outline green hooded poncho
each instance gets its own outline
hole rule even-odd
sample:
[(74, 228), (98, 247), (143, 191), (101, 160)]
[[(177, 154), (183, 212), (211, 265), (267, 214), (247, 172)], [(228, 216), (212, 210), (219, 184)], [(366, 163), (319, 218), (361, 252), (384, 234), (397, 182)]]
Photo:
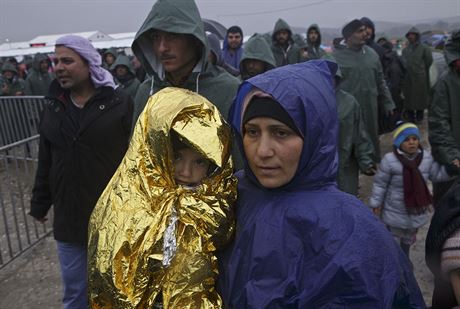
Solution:
[(360, 105), (362, 113), (365, 129), (371, 140), (374, 148), (373, 161), (380, 162), (380, 152), (378, 132), (378, 96), (381, 96), (385, 112), (393, 110), (395, 106), (385, 81), (379, 57), (373, 49), (365, 45), (360, 49), (345, 48), (336, 50), (333, 55), (340, 67), (343, 76), (343, 80), (339, 87), (354, 96)]
[[(302, 50), (306, 52), (307, 56), (306, 57), (302, 57), (304, 61), (312, 60), (317, 59), (321, 59), (327, 53), (321, 47), (321, 41), (322, 41), (320, 28), (317, 24), (313, 24), (311, 25), (310, 25), (306, 32), (306, 43), (303, 47), (302, 45)], [(319, 34), (317, 42), (311, 42), (308, 36), (308, 33), (312, 30), (316, 30)]]
[[(271, 47), (273, 54), (275, 58), (276, 64), (277, 67), (289, 64), (293, 64), (301, 62), (300, 53), (300, 49), (294, 42), (292, 38), (292, 31), (290, 27), (287, 22), (280, 18), (276, 23), (272, 35), (272, 43)], [(276, 33), (282, 30), (286, 30), (290, 33), (289, 44), (288, 48), (285, 50), (277, 44), (276, 39)]]
[(404, 109), (409, 110), (423, 110), (428, 107), (430, 86), (429, 73), (430, 67), (433, 62), (432, 52), (428, 46), (426, 46), (420, 42), (420, 33), (418, 29), (413, 27), (407, 32), (406, 37), (410, 33), (415, 33), (418, 37), (417, 42), (413, 44), (409, 44), (402, 52), (402, 57), (406, 65), (406, 70), (405, 79), (403, 85), (403, 91), (405, 99), (404, 104)]
[(239, 69), (240, 67), (241, 76), (243, 80), (249, 78), (249, 74), (244, 70), (243, 61), (248, 59), (252, 59), (259, 60), (265, 63), (265, 71), (272, 69), (276, 66), (275, 59), (269, 44), (267, 42), (263, 35), (255, 34), (245, 43), (243, 53), (240, 62)]
[(429, 108), (429, 115), (428, 119), (429, 131), (429, 139), (432, 149), (432, 153), (435, 160), (442, 164), (449, 164), (455, 159), (460, 159), (460, 72), (454, 68), (453, 62), (460, 59), (460, 30), (452, 33), (445, 46), (444, 50), (446, 61), (449, 66), (448, 70), (438, 81), (435, 87), (432, 101)]
[(134, 116), (133, 127), (138, 117), (143, 110), (149, 97), (165, 87), (172, 86), (165, 77), (164, 69), (161, 63), (155, 56), (153, 50), (153, 43), (148, 33), (153, 29), (161, 30), (167, 32), (193, 35), (201, 44), (201, 59), (191, 73), (180, 87), (194, 91), (203, 96), (213, 103), (223, 115), (227, 117), (230, 106), (239, 85), (239, 80), (231, 75), (223, 69), (208, 63), (207, 58), (208, 53), (207, 44), (204, 28), (198, 9), (194, 1), (172, 0), (158, 0), (153, 7), (137, 34), (132, 46), (132, 50), (143, 66), (146, 71), (151, 77), (141, 84), (135, 98)]
[(49, 65), (51, 65), (49, 58), (45, 54), (37, 53), (34, 58), (31, 72), (27, 76), (25, 81), (25, 85), (24, 94), (34, 96), (44, 96), (48, 94), (48, 91), (52, 81), (55, 79), (54, 74), (47, 72), (44, 73), (40, 71), (40, 62), (44, 61), (48, 61)]
[[(116, 61), (112, 65), (110, 69), (113, 73), (116, 82), (120, 89), (130, 96), (133, 100), (134, 99), (140, 84), (139, 80), (137, 78), (133, 67), (128, 57), (124, 55), (121, 55), (116, 58)], [(117, 66), (125, 66), (128, 70), (130, 78), (122, 81), (122, 80), (117, 79), (115, 69), (116, 71)]]

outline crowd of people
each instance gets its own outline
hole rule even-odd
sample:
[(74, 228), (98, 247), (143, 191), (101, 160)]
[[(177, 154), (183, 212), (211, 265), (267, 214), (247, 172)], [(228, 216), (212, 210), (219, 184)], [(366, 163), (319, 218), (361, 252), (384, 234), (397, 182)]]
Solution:
[[(430, 48), (420, 42), (420, 32), (414, 27), (406, 32), (407, 45), (399, 56), (386, 38), (375, 41), (375, 25), (367, 16), (346, 22), (331, 54), (323, 49), (320, 25), (311, 23), (304, 39), (293, 33), (287, 21), (279, 18), (270, 34), (254, 34), (243, 44), (243, 30), (238, 26), (229, 27), (222, 45), (216, 34), (206, 33), (195, 1), (157, 0), (132, 43), (133, 58), (111, 48), (99, 53), (86, 38), (68, 34), (57, 40), (52, 64), (48, 56), (38, 53), (26, 70), (9, 58), (2, 64), (0, 96), (41, 95), (48, 99), (41, 121), (38, 169), (32, 194), (30, 215), (43, 223), (53, 205), (53, 225), (64, 286), (64, 308), (365, 308), (426, 308), (413, 272), (409, 253), (419, 228), (431, 221), (433, 205), (437, 207), (427, 240), (427, 262), (436, 277), (432, 308), (452, 308), (460, 303), (460, 255), (457, 244), (460, 238), (460, 218), (459, 182), (460, 163), (460, 30), (453, 31), (445, 43), (446, 70), (431, 89), (429, 69), (433, 62)], [(368, 206), (359, 199), (359, 173), (376, 177)], [(430, 150), (421, 146), (419, 125), (427, 108)], [(379, 134), (393, 132), (393, 151), (381, 157)], [(429, 180), (433, 181), (434, 193), (429, 192)]]

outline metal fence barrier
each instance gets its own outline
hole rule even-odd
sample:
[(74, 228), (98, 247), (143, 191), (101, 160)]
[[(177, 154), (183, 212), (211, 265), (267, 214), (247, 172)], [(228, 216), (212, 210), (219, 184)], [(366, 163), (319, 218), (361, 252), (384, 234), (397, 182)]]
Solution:
[(39, 135), (37, 135), (38, 124), (45, 99), (41, 97), (0, 97), (0, 269), (1, 269), (46, 236), (52, 232), (51, 224), (52, 217), (44, 224), (39, 223), (28, 215), (31, 195), (38, 159)]
[(43, 110), (45, 99), (41, 96), (19, 96), (14, 97), (0, 97), (0, 146), (3, 146), (11, 144), (32, 136), (38, 133), (38, 126), (41, 114)]

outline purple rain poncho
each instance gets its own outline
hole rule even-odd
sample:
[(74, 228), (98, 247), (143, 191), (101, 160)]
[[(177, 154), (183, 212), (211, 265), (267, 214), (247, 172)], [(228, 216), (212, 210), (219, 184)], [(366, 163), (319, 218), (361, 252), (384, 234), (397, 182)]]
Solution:
[(332, 81), (336, 68), (334, 63), (326, 61), (311, 61), (274, 69), (250, 79), (241, 85), (231, 110), (229, 119), (237, 132), (241, 146), (241, 125), (243, 102), (245, 98), (255, 87), (273, 96), (291, 116), (304, 137), (304, 144), (297, 172), (291, 182), (279, 188), (268, 190), (261, 186), (245, 161), (245, 172), (239, 173), (236, 235), (232, 244), (221, 254), (219, 288), (227, 308), (425, 308), (425, 304), (406, 257), (387, 230), (363, 203), (353, 196), (339, 191), (336, 186), (337, 158), (336, 148), (338, 124), (335, 98)]
[(93, 46), (90, 41), (80, 36), (74, 35), (66, 35), (61, 37), (56, 41), (55, 45), (61, 45), (68, 48), (72, 49), (88, 62), (90, 73), (91, 79), (93, 83), (96, 88), (103, 86), (107, 86), (112, 88), (116, 88), (113, 78), (110, 72), (103, 68), (102, 67), (102, 60), (100, 55), (97, 51)]

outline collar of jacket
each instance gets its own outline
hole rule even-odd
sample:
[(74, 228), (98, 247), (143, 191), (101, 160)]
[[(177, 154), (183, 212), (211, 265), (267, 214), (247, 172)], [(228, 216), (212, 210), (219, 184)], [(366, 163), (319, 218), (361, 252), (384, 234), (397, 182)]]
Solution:
[[(51, 83), (48, 94), (46, 97), (47, 99), (61, 102), (65, 106), (70, 102), (65, 98), (69, 97), (70, 91), (62, 88), (59, 83), (56, 79)], [(95, 93), (90, 99), (89, 102), (94, 100), (112, 96), (113, 88), (104, 86), (101, 87), (96, 88)]]

